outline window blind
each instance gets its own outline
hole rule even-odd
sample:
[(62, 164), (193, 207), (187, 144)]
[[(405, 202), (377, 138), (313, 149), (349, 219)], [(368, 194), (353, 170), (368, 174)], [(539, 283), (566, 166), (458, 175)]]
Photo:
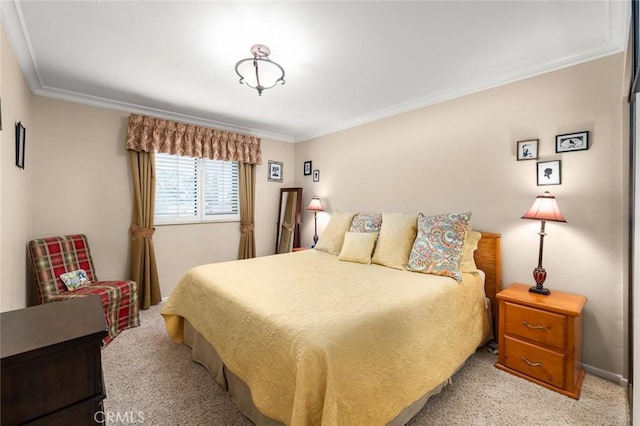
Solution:
[(155, 153), (156, 181), (155, 218), (157, 223), (174, 223), (216, 221), (239, 221), (239, 170), (237, 162), (222, 161), (182, 156), (160, 153)]

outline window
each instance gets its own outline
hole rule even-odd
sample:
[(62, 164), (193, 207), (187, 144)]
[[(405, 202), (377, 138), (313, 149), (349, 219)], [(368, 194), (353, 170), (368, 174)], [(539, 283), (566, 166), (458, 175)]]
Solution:
[(237, 162), (223, 161), (166, 154), (157, 152), (155, 156), (156, 177), (155, 221), (157, 224), (190, 223), (220, 221), (239, 221), (239, 168)]

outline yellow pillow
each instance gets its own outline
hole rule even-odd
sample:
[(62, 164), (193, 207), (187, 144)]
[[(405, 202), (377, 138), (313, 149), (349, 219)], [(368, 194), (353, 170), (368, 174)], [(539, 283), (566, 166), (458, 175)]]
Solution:
[(349, 229), (355, 213), (348, 213), (334, 212), (327, 226), (316, 244), (315, 249), (337, 255), (339, 254), (343, 244), (345, 234)]
[(469, 272), (473, 273), (478, 271), (475, 262), (474, 257), (474, 253), (482, 236), (480, 232), (469, 230), (466, 234), (464, 243), (462, 249), (462, 255), (460, 268), (461, 272)]
[(371, 264), (371, 258), (378, 234), (374, 233), (348, 232), (345, 235), (343, 246), (338, 258), (339, 260), (367, 264)]
[(417, 229), (417, 215), (412, 215), (401, 213), (383, 213), (382, 225), (372, 261), (374, 263), (397, 269), (405, 269), (416, 237)]

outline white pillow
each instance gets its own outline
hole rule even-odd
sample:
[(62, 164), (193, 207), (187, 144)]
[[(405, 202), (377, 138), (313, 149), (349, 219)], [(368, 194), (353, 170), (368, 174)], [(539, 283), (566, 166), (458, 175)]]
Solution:
[(367, 264), (371, 264), (371, 258), (378, 234), (376, 233), (348, 232), (345, 235), (343, 246), (338, 258), (339, 260)]
[(334, 212), (328, 224), (314, 248), (317, 250), (324, 251), (336, 255), (340, 253), (343, 245), (345, 233), (348, 231), (355, 213), (348, 213)]
[(416, 236), (417, 228), (417, 215), (412, 215), (401, 213), (383, 213), (382, 225), (372, 261), (373, 263), (397, 269), (405, 269), (408, 262), (410, 253)]

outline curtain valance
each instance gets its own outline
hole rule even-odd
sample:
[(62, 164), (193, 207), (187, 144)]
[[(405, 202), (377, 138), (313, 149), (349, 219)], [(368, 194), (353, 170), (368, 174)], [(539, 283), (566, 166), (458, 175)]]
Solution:
[(231, 132), (150, 117), (135, 114), (131, 114), (129, 118), (126, 146), (128, 150), (143, 152), (156, 152), (195, 157), (202, 157), (215, 160), (236, 161), (247, 164), (262, 164), (260, 138)]

